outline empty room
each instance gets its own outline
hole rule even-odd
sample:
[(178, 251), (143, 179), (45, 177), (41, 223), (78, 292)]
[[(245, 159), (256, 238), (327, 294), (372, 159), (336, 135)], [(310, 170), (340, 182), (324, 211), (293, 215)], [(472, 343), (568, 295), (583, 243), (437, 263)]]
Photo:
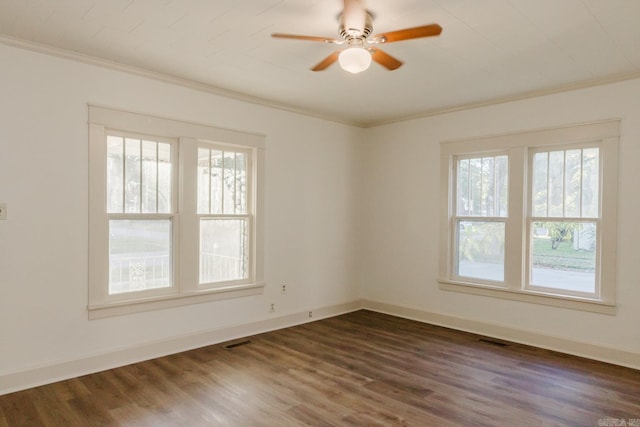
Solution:
[(0, 426), (383, 426), (640, 426), (640, 226), (640, 0), (0, 0)]

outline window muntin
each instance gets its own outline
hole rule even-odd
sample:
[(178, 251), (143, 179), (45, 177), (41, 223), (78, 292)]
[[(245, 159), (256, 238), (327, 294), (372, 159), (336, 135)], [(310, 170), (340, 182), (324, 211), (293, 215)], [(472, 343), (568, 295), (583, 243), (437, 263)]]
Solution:
[(127, 136), (111, 131), (107, 136), (107, 212), (112, 214), (119, 213), (149, 214), (164, 213), (170, 213), (172, 205), (172, 144), (147, 137), (140, 138)]
[(470, 157), (457, 157), (455, 163), (456, 189), (455, 206), (454, 210), (457, 214), (454, 219), (455, 235), (455, 275), (461, 278), (472, 278), (492, 282), (504, 282), (505, 222), (508, 210), (508, 157), (502, 154), (494, 156)]
[(251, 187), (251, 159), (250, 152), (223, 146), (198, 146), (198, 198), (197, 202), (200, 221), (199, 272), (199, 284), (204, 285), (249, 281), (251, 275), (250, 248), (250, 233), (252, 217), (250, 213)]
[(226, 215), (247, 214), (249, 195), (249, 182), (248, 178), (250, 153), (245, 150), (234, 150), (224, 147), (198, 147), (198, 214), (214, 215), (219, 214)]
[(508, 210), (508, 158), (505, 154), (496, 156), (474, 157), (457, 157), (456, 178), (456, 210), (458, 216), (506, 217)]
[(528, 241), (528, 288), (573, 295), (595, 296), (599, 293), (598, 254), (600, 199), (600, 147), (587, 145), (560, 149), (530, 149), (531, 165), (531, 191), (529, 196), (531, 208), (531, 214), (528, 221), (529, 226)]
[(106, 205), (108, 220), (109, 268), (108, 295), (147, 291), (160, 288), (169, 288), (173, 286), (173, 251), (172, 185), (173, 179), (172, 144), (149, 136), (141, 137), (107, 130), (106, 139)]
[(597, 218), (599, 214), (599, 178), (600, 172), (599, 147), (586, 147), (563, 150), (543, 151), (532, 150), (532, 189), (531, 194), (532, 216), (536, 217), (561, 218)]

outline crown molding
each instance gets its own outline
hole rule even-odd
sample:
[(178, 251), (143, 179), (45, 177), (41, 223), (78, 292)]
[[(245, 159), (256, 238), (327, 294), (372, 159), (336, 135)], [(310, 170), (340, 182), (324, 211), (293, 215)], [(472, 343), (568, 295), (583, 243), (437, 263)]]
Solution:
[(302, 108), (231, 90), (205, 83), (143, 68), (114, 61), (40, 43), (0, 34), (0, 43), (12, 47), (92, 65), (151, 79), (239, 101), (323, 120), (363, 128), (366, 124), (356, 121), (352, 121)]
[(227, 89), (202, 82), (184, 78), (93, 56), (41, 43), (21, 39), (6, 35), (0, 33), (0, 44), (80, 62), (147, 78), (204, 92), (239, 101), (318, 119), (361, 128), (372, 128), (414, 120), (508, 103), (566, 92), (621, 82), (640, 78), (640, 70), (618, 74), (602, 78), (592, 79), (552, 87), (538, 90), (533, 90), (501, 97), (497, 97), (478, 102), (464, 103), (425, 111), (418, 113), (390, 119), (366, 121), (345, 119), (341, 117), (319, 113), (315, 111)]
[(544, 89), (534, 90), (528, 91), (506, 96), (493, 98), (482, 101), (470, 103), (466, 103), (435, 109), (412, 115), (400, 117), (393, 119), (376, 121), (362, 125), (363, 127), (370, 128), (425, 118), (480, 108), (487, 107), (513, 102), (583, 89), (627, 81), (629, 80), (640, 79), (640, 70), (631, 72), (617, 74), (603, 78), (586, 80), (552, 87)]

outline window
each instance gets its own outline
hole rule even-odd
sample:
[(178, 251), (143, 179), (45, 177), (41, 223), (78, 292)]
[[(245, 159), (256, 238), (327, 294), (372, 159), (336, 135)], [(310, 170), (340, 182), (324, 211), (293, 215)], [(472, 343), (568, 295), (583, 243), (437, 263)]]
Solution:
[(615, 252), (616, 248), (618, 121), (599, 123), (470, 140), (441, 143), (442, 197), (442, 219), (440, 281), (443, 289), (602, 312), (611, 312), (615, 302)]
[(199, 125), (90, 106), (90, 203), (89, 312), (91, 318), (96, 318), (224, 298), (251, 295), (262, 291), (262, 200), (260, 189), (264, 151), (264, 137)]
[(485, 157), (458, 158), (456, 173), (456, 213), (454, 222), (456, 230), (455, 244), (456, 252), (456, 275), (460, 277), (472, 277), (483, 280), (500, 282), (504, 280), (505, 225), (508, 207), (507, 182), (508, 159), (506, 155)]
[(249, 276), (249, 234), (251, 221), (249, 199), (250, 188), (248, 184), (247, 175), (251, 169), (249, 152), (223, 147), (199, 147), (198, 152), (198, 213), (200, 217), (200, 270), (199, 280), (200, 284), (246, 280)]
[(172, 174), (175, 145), (168, 141), (163, 142), (149, 136), (141, 137), (106, 131), (106, 208), (108, 219), (109, 274), (108, 291), (110, 295), (154, 289), (171, 288), (174, 282), (173, 273), (173, 232), (174, 228), (173, 187)]
[(599, 147), (580, 146), (582, 147), (562, 150), (530, 150), (531, 188), (529, 195), (531, 210), (528, 219), (528, 245), (529, 250), (528, 263), (529, 271), (527, 284), (529, 288), (589, 297), (595, 296), (597, 288), (596, 260), (597, 232), (600, 220), (599, 209)]

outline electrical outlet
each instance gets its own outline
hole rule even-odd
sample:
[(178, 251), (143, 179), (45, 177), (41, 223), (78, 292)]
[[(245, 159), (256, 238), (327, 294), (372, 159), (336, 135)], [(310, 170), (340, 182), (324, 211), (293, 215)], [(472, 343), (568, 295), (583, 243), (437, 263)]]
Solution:
[(311, 311), (308, 312), (308, 317), (311, 318), (313, 317), (313, 312)]
[(275, 312), (275, 303), (271, 303), (270, 306), (270, 311), (271, 313)]
[(7, 218), (7, 204), (5, 203), (0, 203), (0, 220), (6, 220)]
[(283, 284), (281, 286), (281, 293), (284, 294), (286, 293), (287, 289), (286, 290), (286, 286), (287, 285)]

